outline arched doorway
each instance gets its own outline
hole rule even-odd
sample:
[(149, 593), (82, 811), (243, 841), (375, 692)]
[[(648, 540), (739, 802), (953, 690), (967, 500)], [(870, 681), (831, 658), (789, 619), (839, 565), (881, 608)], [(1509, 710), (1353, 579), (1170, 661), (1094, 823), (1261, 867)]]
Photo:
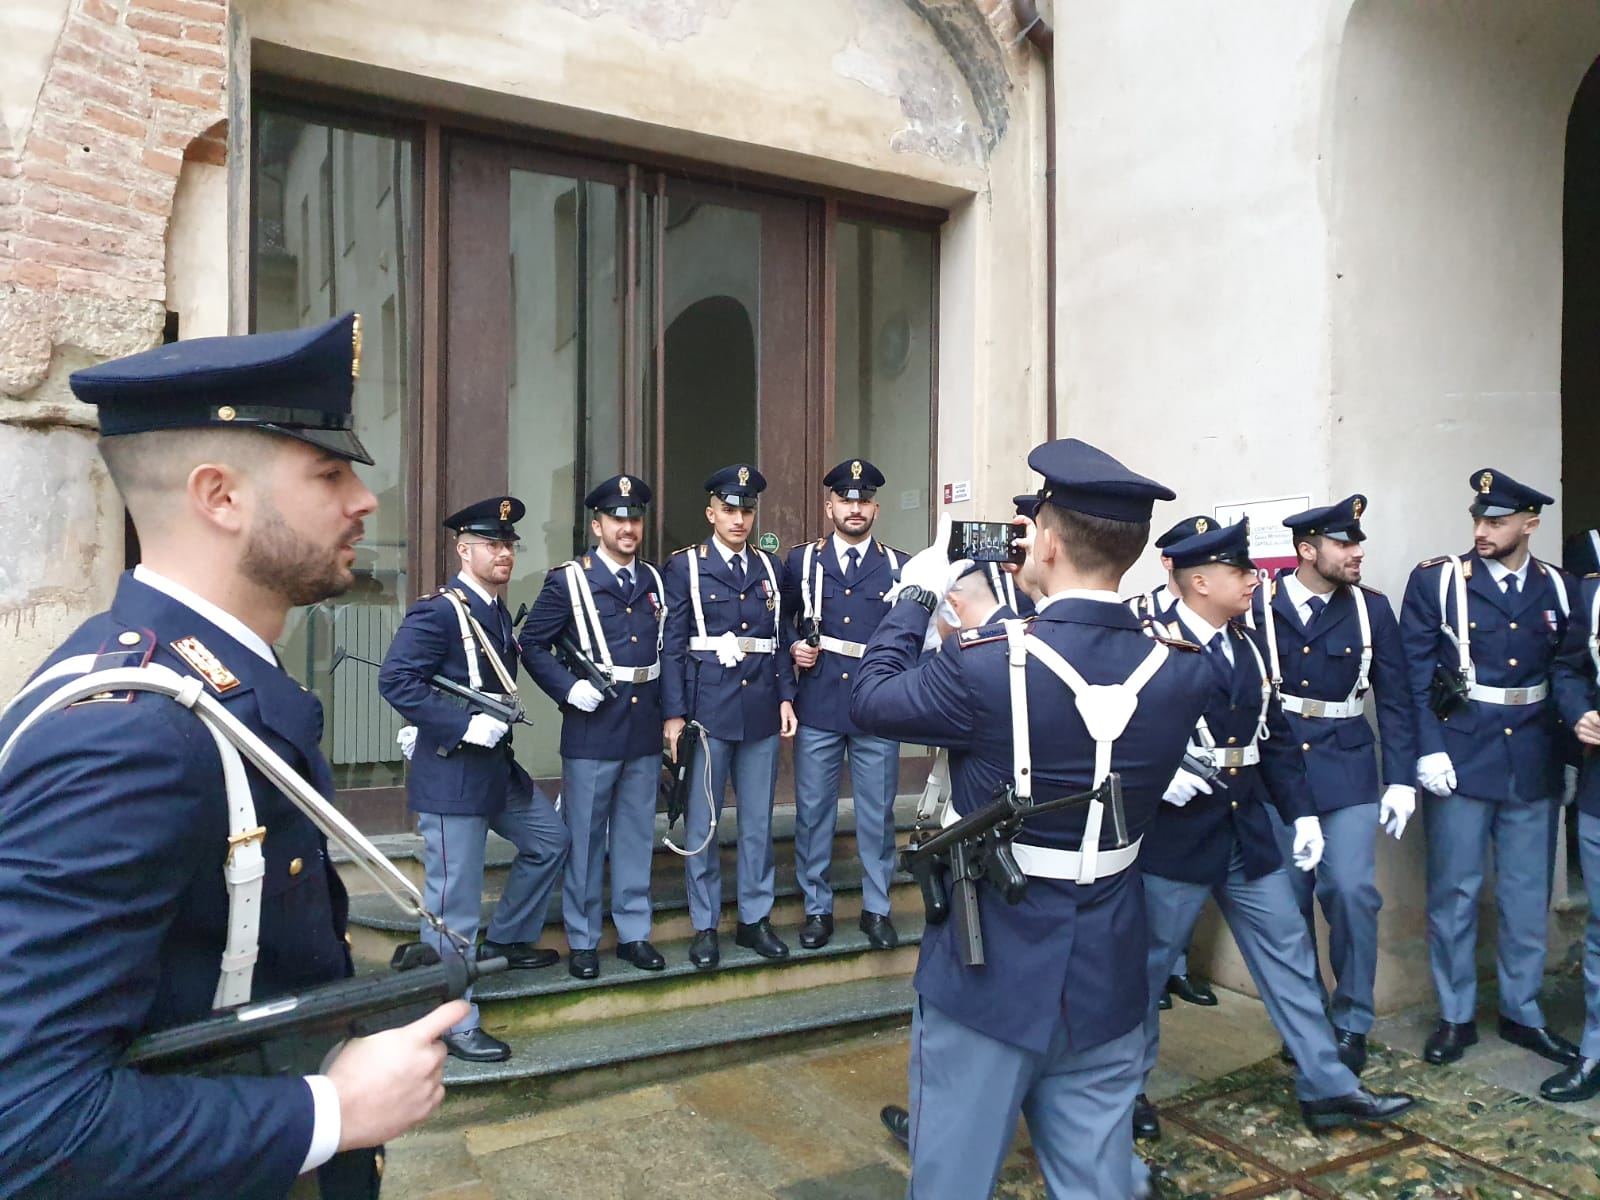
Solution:
[(1563, 533), (1568, 535), (1600, 525), (1600, 63), (1597, 59), (1579, 87), (1567, 125), (1563, 236), (1563, 279), (1561, 404)]

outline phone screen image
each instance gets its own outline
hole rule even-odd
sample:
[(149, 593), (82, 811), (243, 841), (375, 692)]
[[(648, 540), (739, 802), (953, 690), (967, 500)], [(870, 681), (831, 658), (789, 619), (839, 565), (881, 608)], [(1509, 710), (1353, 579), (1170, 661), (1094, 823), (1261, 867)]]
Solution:
[(983, 521), (953, 521), (948, 550), (950, 561), (964, 559), (985, 562), (1009, 562), (1019, 564), (1025, 559), (1025, 551), (1014, 545), (1015, 539), (1022, 535), (1022, 527), (1006, 522)]

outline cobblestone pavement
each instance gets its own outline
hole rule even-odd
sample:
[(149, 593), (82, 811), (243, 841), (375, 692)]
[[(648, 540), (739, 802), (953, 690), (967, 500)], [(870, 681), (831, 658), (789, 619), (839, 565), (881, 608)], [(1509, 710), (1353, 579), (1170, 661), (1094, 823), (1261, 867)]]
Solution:
[[(1430, 1068), (1417, 1057), (1434, 1015), (1425, 1009), (1386, 1019), (1372, 1033), (1378, 1048), (1362, 1082), (1375, 1089), (1412, 1090), (1423, 1101), (1394, 1128), (1312, 1137), (1300, 1123), (1289, 1070), (1276, 1061), (1277, 1038), (1258, 1002), (1225, 991), (1216, 1010), (1179, 1005), (1164, 1017), (1162, 1060), (1149, 1088), (1161, 1106), (1164, 1137), (1142, 1147), (1169, 1172), (1164, 1196), (1255, 1200), (1543, 1200), (1600, 1196), (1600, 1102), (1558, 1107), (1535, 1099), (1538, 1082), (1556, 1068), (1495, 1038), (1492, 990), (1478, 1016), (1483, 1042), (1451, 1068)], [(505, 1200), (544, 1197), (602, 1200), (717, 1196), (721, 1200), (892, 1200), (905, 1194), (907, 1159), (878, 1124), (878, 1109), (904, 1098), (907, 1030), (899, 1029), (645, 1085), (521, 1115), (460, 1113), (390, 1146), (385, 1200)], [(1000, 1200), (1043, 1200), (1045, 1192), (1021, 1134), (995, 1191)], [(1575, 1038), (1581, 1019), (1578, 981), (1569, 966), (1547, 988), (1547, 1017), (1553, 1027)]]

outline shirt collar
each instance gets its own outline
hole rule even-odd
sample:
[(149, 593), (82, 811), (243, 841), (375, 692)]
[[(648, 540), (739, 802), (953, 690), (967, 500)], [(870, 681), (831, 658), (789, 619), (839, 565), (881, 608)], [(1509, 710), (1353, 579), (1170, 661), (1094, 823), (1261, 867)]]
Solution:
[(742, 549), (736, 551), (725, 545), (714, 533), (710, 541), (721, 556), (725, 564), (730, 564), (736, 554), (744, 555), (747, 568), (753, 563), (753, 556), (747, 542)]
[(1518, 582), (1519, 590), (1525, 584), (1532, 555), (1525, 557), (1519, 570), (1513, 571), (1506, 567), (1499, 559), (1487, 559), (1481, 560), (1497, 585), (1503, 586), (1505, 579), (1509, 576), (1515, 576)]
[(474, 580), (464, 572), (460, 572), (457, 576), (458, 580), (474, 592), (491, 608), (495, 607), (495, 597), (483, 588), (481, 584)]
[(614, 576), (624, 569), (632, 571), (636, 578), (638, 573), (635, 567), (636, 562), (627, 566), (622, 565), (609, 557), (602, 547), (597, 546), (594, 551), (594, 556), (609, 569)]
[(134, 567), (133, 578), (191, 609), (263, 659), (276, 666), (280, 665), (271, 645), (236, 617), (181, 585), (139, 563)]
[(831, 539), (838, 564), (843, 571), (847, 566), (847, 561), (845, 556), (848, 550), (855, 549), (858, 553), (860, 563), (865, 563), (867, 555), (872, 545), (872, 539), (870, 535), (858, 545), (853, 546), (835, 533)]
[(1223, 629), (1215, 626), (1197, 615), (1183, 600), (1179, 598), (1174, 607), (1175, 615), (1187, 628), (1197, 636), (1203, 646), (1208, 646)]
[(1085, 600), (1115, 604), (1122, 604), (1121, 598), (1113, 591), (1089, 589), (1067, 589), (1060, 592), (1049, 595), (1037, 601), (1035, 605), (1035, 612), (1042, 612), (1049, 606), (1057, 601), (1070, 599)]

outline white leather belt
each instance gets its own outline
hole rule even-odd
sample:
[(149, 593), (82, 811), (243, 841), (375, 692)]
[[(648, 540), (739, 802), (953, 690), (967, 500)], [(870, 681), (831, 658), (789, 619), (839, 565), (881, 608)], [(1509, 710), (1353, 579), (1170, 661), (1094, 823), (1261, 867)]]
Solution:
[(1468, 695), (1470, 699), (1501, 705), (1522, 706), (1540, 703), (1548, 697), (1550, 691), (1548, 680), (1528, 688), (1498, 688), (1480, 684), (1474, 682), (1469, 686)]
[(660, 664), (659, 660), (646, 667), (622, 667), (616, 666), (598, 668), (615, 683), (639, 684), (655, 680), (660, 676)]
[(1365, 695), (1352, 700), (1332, 701), (1299, 697), (1280, 692), (1280, 700), (1284, 710), (1308, 718), (1322, 718), (1331, 719), (1363, 716), (1365, 710)]
[(863, 658), (867, 644), (849, 641), (822, 635), (818, 644), (820, 649), (855, 658)]
[(1253, 743), (1244, 747), (1228, 748), (1207, 748), (1197, 747), (1191, 744), (1188, 750), (1198, 758), (1211, 761), (1217, 768), (1231, 768), (1256, 765), (1261, 761), (1259, 747)]
[[(1124, 848), (1098, 851), (1093, 877), (1086, 879), (1081, 877), (1083, 854), (1079, 851), (1070, 851), (1016, 842), (1010, 843), (1013, 856), (1020, 870), (1029, 877), (1088, 883), (1111, 877), (1128, 869), (1137, 859), (1142, 841), (1142, 836)], [(946, 829), (962, 818), (952, 804), (946, 806), (941, 822)]]
[[(736, 639), (739, 649), (746, 653), (758, 653), (769, 654), (774, 652), (776, 645), (775, 638), (755, 638), (741, 637)], [(722, 643), (722, 635), (717, 636), (693, 637), (689, 638), (689, 647), (690, 651), (715, 652)]]

